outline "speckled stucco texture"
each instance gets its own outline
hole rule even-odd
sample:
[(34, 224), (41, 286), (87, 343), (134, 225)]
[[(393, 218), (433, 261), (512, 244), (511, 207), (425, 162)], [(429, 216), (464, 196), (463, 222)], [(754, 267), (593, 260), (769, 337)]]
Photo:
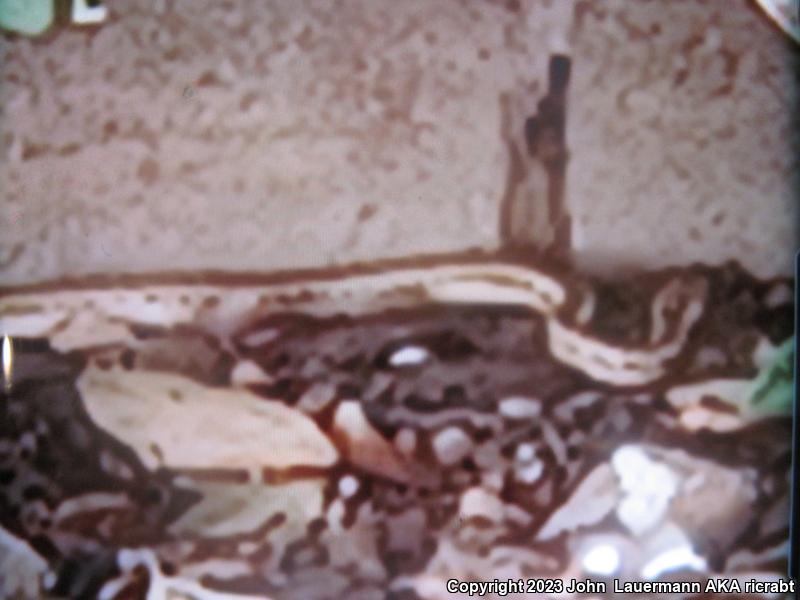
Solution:
[(571, 93), (569, 138), (573, 153), (569, 168), (569, 209), (573, 219), (574, 257), (583, 269), (611, 274), (629, 268), (655, 268), (698, 261), (715, 264), (734, 259), (762, 277), (790, 274), (797, 242), (800, 146), (798, 142), (800, 74), (797, 50), (749, 1), (700, 2), (688, 1), (651, 2), (607, 1), (577, 1), (575, 9), (574, 79)]
[[(524, 120), (544, 93), (547, 56), (572, 45), (573, 75), (568, 108), (569, 163), (566, 201), (573, 218), (573, 257), (580, 267), (600, 273), (701, 261), (716, 263), (735, 258), (759, 275), (788, 274), (796, 241), (797, 139), (790, 122), (796, 86), (786, 39), (744, 0), (726, 2), (516, 1), (349, 0), (338, 2), (109, 1), (111, 20), (98, 28), (59, 27), (41, 39), (2, 39), (0, 283), (13, 284), (87, 274), (207, 269), (266, 270), (330, 265), (378, 258), (499, 246), (500, 205), (508, 186), (510, 144), (519, 144)], [(541, 208), (545, 198), (530, 195), (529, 201)], [(533, 208), (541, 221), (547, 212)]]
[(4, 282), (21, 282), (100, 272), (140, 272), (194, 269), (271, 270), (495, 246), (508, 157), (501, 133), (501, 94), (513, 92), (535, 104), (546, 72), (548, 40), (564, 21), (562, 5), (540, 1), (524, 7), (515, 2), (352, 0), (339, 3), (302, 2), (130, 1), (108, 3), (113, 18), (93, 32), (70, 26), (37, 41), (18, 39), (6, 44), (3, 70), (4, 216), (0, 269)]

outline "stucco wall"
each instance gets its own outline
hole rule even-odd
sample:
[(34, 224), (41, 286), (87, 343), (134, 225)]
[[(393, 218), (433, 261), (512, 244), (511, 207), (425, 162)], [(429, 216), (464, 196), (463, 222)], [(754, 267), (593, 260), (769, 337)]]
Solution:
[(112, 18), (98, 29), (60, 28), (41, 40), (6, 40), (3, 76), (3, 178), (7, 202), (0, 268), (6, 282), (97, 272), (208, 268), (264, 270), (497, 245), (498, 206), (504, 190), (508, 155), (501, 128), (501, 96), (509, 94), (535, 105), (546, 69), (548, 41), (565, 21), (562, 5), (414, 0), (406, 2), (364, 0), (333, 4), (309, 2), (110, 2)]
[(797, 243), (800, 145), (798, 141), (800, 74), (797, 50), (748, 0), (643, 2), (581, 0), (575, 4), (575, 58), (569, 133), (574, 153), (569, 168), (569, 205), (573, 220), (574, 257), (583, 268), (610, 273), (625, 268), (657, 267), (699, 261), (717, 264), (734, 258), (762, 277), (790, 273)]
[[(570, 51), (574, 78), (569, 90), (568, 133), (571, 152), (566, 201), (572, 216), (574, 258), (581, 267), (599, 272), (736, 258), (761, 275), (787, 273), (795, 243), (796, 137), (791, 130), (793, 79), (786, 40), (747, 2), (506, 1), (347, 0), (335, 6), (317, 2), (125, 1), (109, 2), (111, 19), (98, 28), (57, 27), (41, 39), (6, 37), (2, 40), (1, 139), (0, 281), (8, 284), (100, 272), (141, 272), (192, 269), (268, 270), (499, 245), (500, 204), (509, 196), (511, 147), (522, 148), (522, 124), (545, 92), (547, 60), (552, 51)], [(548, 243), (541, 176), (525, 157), (521, 184), (511, 191), (532, 207), (531, 242)]]

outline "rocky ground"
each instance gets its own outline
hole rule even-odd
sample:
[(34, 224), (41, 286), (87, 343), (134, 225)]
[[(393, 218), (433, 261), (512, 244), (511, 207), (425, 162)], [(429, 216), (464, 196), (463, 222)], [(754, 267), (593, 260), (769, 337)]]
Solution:
[[(544, 317), (531, 310), (499, 306), (442, 304), (359, 316), (278, 310), (244, 319), (223, 336), (197, 324), (167, 327), (133, 322), (126, 341), (58, 352), (44, 339), (15, 338), (13, 384), (1, 397), (0, 516), (12, 555), (29, 567), (5, 588), (39, 589), (65, 597), (142, 598), (146, 592), (215, 599), (224, 592), (262, 598), (445, 598), (445, 580), (534, 577), (656, 578), (665, 552), (683, 552), (666, 579), (703, 580), (710, 575), (778, 577), (786, 562), (790, 421), (784, 407), (759, 406), (754, 386), (791, 333), (791, 292), (784, 282), (758, 282), (734, 266), (693, 272), (710, 285), (703, 315), (665, 377), (636, 387), (604, 383), (552, 357)], [(632, 347), (648, 344), (659, 290), (680, 273), (662, 271), (638, 282), (582, 284), (595, 291), (595, 309), (581, 331)]]

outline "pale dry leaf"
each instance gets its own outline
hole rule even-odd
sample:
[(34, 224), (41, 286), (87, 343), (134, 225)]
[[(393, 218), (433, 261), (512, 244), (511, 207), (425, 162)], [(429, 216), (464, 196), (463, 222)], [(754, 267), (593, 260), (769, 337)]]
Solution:
[(162, 466), (178, 469), (240, 469), (252, 472), (265, 468), (281, 469), (296, 466), (326, 467), (336, 463), (338, 456), (335, 447), (313, 421), (301, 413), (275, 401), (265, 400), (246, 390), (211, 388), (179, 375), (146, 371), (102, 370), (90, 366), (79, 378), (78, 386), (88, 413), (97, 425), (132, 447), (146, 466), (152, 469)]

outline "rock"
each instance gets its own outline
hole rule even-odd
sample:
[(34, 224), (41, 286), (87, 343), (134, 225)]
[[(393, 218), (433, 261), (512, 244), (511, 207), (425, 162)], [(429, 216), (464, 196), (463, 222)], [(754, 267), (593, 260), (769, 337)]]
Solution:
[(333, 430), (343, 441), (345, 448), (345, 455), (350, 462), (372, 473), (402, 482), (406, 482), (408, 477), (406, 466), (392, 445), (382, 437), (380, 433), (374, 429), (367, 419), (359, 402), (355, 401), (345, 401), (340, 403), (335, 414), (333, 424)]
[(617, 508), (617, 515), (620, 520), (633, 534), (638, 536), (644, 534), (660, 522), (677, 490), (679, 481), (677, 475), (665, 465), (654, 461), (638, 446), (628, 445), (617, 449), (612, 458), (612, 466), (620, 481), (620, 486), (626, 495)]
[(338, 485), (339, 494), (344, 498), (350, 498), (359, 490), (359, 481), (352, 475), (346, 475), (339, 480)]
[(455, 464), (467, 456), (471, 451), (473, 447), (473, 441), (463, 430), (458, 427), (452, 426), (444, 429), (435, 435), (432, 442), (434, 451), (440, 463), (446, 466), (450, 466)]
[(244, 386), (255, 383), (269, 383), (271, 379), (256, 363), (250, 360), (244, 360), (237, 363), (233, 368), (230, 375), (231, 383), (235, 386)]
[(336, 397), (336, 387), (332, 384), (328, 383), (316, 382), (302, 395), (297, 404), (297, 408), (305, 413), (313, 414), (318, 412), (327, 406)]
[(511, 419), (518, 419), (535, 418), (539, 416), (541, 412), (541, 402), (533, 399), (515, 396), (503, 399), (500, 403), (499, 408), (500, 413), (505, 417)]
[(429, 359), (429, 353), (425, 348), (417, 346), (406, 346), (394, 352), (389, 359), (389, 364), (394, 367), (412, 366), (423, 363)]
[[(690, 534), (692, 541), (702, 548), (713, 548), (715, 552), (727, 553), (741, 533), (750, 526), (755, 504), (759, 495), (755, 473), (750, 469), (738, 469), (718, 464), (713, 461), (694, 457), (682, 450), (653, 448), (650, 453), (664, 463), (679, 479), (679, 484), (669, 506), (669, 516), (678, 525)], [(759, 511), (762, 521), (769, 512), (766, 506)], [(788, 528), (788, 512), (783, 512), (783, 526)]]
[(592, 471), (581, 483), (566, 502), (553, 513), (538, 533), (537, 540), (550, 540), (565, 531), (573, 531), (579, 527), (591, 525), (600, 521), (614, 509), (619, 499), (619, 490), (612, 467), (607, 464), (601, 464)]
[(495, 523), (502, 521), (504, 514), (504, 506), (502, 501), (498, 497), (479, 487), (474, 487), (465, 491), (461, 497), (459, 509), (459, 518), (468, 519), (475, 517), (481, 517), (489, 520)]

